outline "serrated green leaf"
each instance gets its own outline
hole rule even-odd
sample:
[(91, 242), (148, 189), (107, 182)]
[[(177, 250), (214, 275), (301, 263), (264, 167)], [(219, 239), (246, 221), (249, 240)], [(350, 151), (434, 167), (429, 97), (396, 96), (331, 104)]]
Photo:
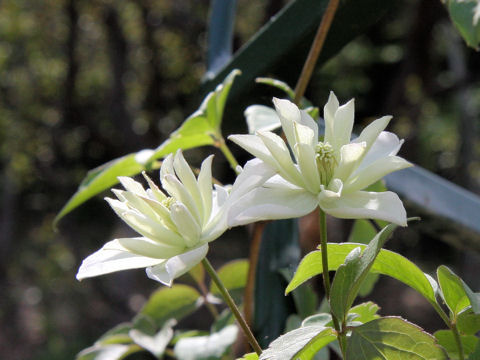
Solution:
[(464, 283), (462, 279), (446, 266), (442, 265), (437, 270), (437, 276), (442, 294), (443, 299), (455, 318), (463, 310), (471, 304), (473, 312), (479, 314), (480, 312), (480, 303), (477, 295)]
[(337, 270), (331, 287), (330, 302), (332, 313), (336, 315), (339, 320), (346, 321), (346, 316), (358, 293), (359, 288), (373, 265), (375, 259), (383, 246), (397, 226), (391, 223), (384, 228), (372, 239), (363, 252), (359, 247), (352, 250), (345, 259), (345, 263), (339, 266)]
[(167, 321), (159, 332), (153, 336), (138, 329), (133, 329), (129, 331), (129, 335), (134, 342), (141, 347), (147, 350), (158, 358), (163, 355), (168, 344), (172, 338), (174, 333), (173, 330), (173, 326), (176, 325), (176, 320), (170, 319), (172, 320)]
[[(431, 283), (425, 274), (413, 263), (399, 254), (382, 248), (371, 268), (371, 272), (389, 276), (394, 278), (413, 288), (426, 298), (431, 303), (436, 303), (435, 293)], [(311, 278), (322, 273), (322, 260), (320, 251), (313, 251), (305, 256), (298, 267), (294, 277), (286, 289), (287, 293), (293, 290), (300, 285)], [(329, 271), (332, 271), (337, 269), (343, 262), (348, 253), (357, 247), (365, 249), (367, 245), (361, 244), (344, 243), (336, 244), (328, 244)]]
[(358, 360), (409, 360), (442, 360), (447, 358), (442, 348), (438, 346), (434, 337), (425, 332), (419, 327), (400, 318), (396, 317), (383, 317), (385, 318), (376, 319), (359, 326), (352, 329), (352, 335), (347, 338), (347, 345), (346, 358)]
[(117, 344), (115, 345), (95, 345), (83, 350), (76, 356), (76, 360), (120, 360), (135, 352), (142, 351), (142, 349), (136, 345), (123, 345)]
[[(249, 265), (248, 260), (240, 259), (242, 260), (235, 260), (227, 263), (217, 270), (217, 273), (222, 282), (236, 302), (240, 302), (243, 294), (243, 290), (246, 284), (248, 273), (248, 269)], [(210, 286), (210, 291), (213, 295), (222, 296), (217, 286), (212, 282)]]
[(356, 314), (355, 321), (362, 322), (360, 323), (365, 323), (371, 321), (380, 317), (377, 313), (379, 311), (380, 307), (376, 304), (370, 301), (355, 306), (353, 307), (349, 310), (349, 314)]
[(447, 7), (448, 10), (453, 23), (464, 39), (469, 46), (477, 50), (478, 50), (480, 41), (480, 24), (479, 20), (480, 16), (480, 2), (477, 0), (448, 0)]
[[(449, 359), (458, 360), (459, 358), (457, 343), (456, 343), (454, 335), (451, 330), (440, 330), (434, 333), (434, 335), (437, 339), (438, 343), (448, 352)], [(460, 340), (462, 344), (463, 351), (465, 358), (468, 358), (475, 349), (478, 343), (478, 338), (474, 336), (470, 335), (461, 335)]]
[(150, 317), (154, 320), (158, 327), (162, 327), (167, 320), (173, 318), (178, 321), (196, 310), (202, 303), (202, 299), (203, 299), (198, 291), (192, 287), (180, 284), (176, 284), (170, 288), (165, 287), (160, 289), (153, 293), (141, 311), (141, 313)]
[(312, 359), (313, 355), (329, 343), (337, 338), (333, 329), (320, 326), (308, 326), (296, 329), (281, 336), (272, 342), (269, 346), (260, 356), (260, 360), (272, 360), (295, 359), (307, 360)]
[(145, 164), (138, 161), (138, 155), (140, 153), (134, 153), (118, 158), (89, 171), (87, 175), (81, 183), (76, 192), (63, 207), (54, 220), (54, 228), (58, 224), (59, 220), (67, 214), (94, 196), (118, 183), (117, 176), (132, 176), (146, 169)]
[(218, 332), (210, 335), (184, 338), (180, 339), (175, 345), (174, 352), (178, 359), (187, 360), (204, 360), (213, 358), (215, 359), (219, 358), (226, 353), (230, 346), (235, 342), (238, 333), (238, 329), (236, 325), (229, 325)]

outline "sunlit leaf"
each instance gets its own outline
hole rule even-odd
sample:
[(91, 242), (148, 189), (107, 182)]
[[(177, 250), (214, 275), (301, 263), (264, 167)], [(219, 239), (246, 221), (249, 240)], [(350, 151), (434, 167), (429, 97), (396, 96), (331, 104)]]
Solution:
[[(454, 335), (451, 330), (440, 330), (434, 333), (434, 335), (437, 339), (438, 343), (448, 352), (449, 359), (458, 360), (459, 358), (458, 347)], [(460, 335), (460, 339), (465, 357), (468, 358), (470, 354), (474, 351), (478, 343), (478, 338), (474, 336), (470, 335)]]
[[(426, 275), (413, 263), (404, 257), (394, 252), (382, 248), (371, 268), (371, 272), (389, 276), (394, 278), (413, 288), (426, 298), (430, 303), (436, 303), (434, 288)], [(294, 277), (288, 286), (286, 292), (290, 292), (303, 283), (313, 277), (322, 273), (321, 251), (313, 251), (305, 256), (301, 262), (296, 272)], [(354, 248), (359, 247), (364, 250), (367, 246), (363, 244), (342, 243), (338, 244), (328, 244), (329, 271), (336, 270), (343, 262), (345, 258)]]
[(216, 333), (204, 336), (188, 337), (182, 338), (175, 344), (174, 351), (175, 354), (178, 359), (187, 360), (202, 360), (214, 358), (220, 358), (229, 348), (235, 341), (238, 333), (238, 329), (236, 325), (230, 325)]
[(293, 101), (295, 97), (295, 94), (293, 89), (286, 83), (282, 81), (276, 79), (264, 77), (259, 77), (254, 80), (258, 83), (264, 84), (277, 88), (281, 90)]
[(260, 360), (272, 360), (295, 359), (307, 360), (312, 358), (314, 354), (329, 343), (336, 339), (336, 336), (333, 329), (320, 326), (307, 326), (289, 332), (273, 341), (265, 351), (260, 355)]
[(442, 348), (438, 346), (434, 337), (425, 332), (419, 327), (400, 318), (394, 317), (383, 317), (385, 318), (376, 319), (359, 326), (352, 329), (352, 335), (347, 338), (347, 351), (346, 358), (358, 360), (375, 360), (379, 359), (386, 360), (412, 359), (425, 360), (442, 360), (447, 358)]
[(330, 302), (332, 313), (336, 315), (339, 320), (343, 321), (358, 293), (359, 288), (373, 265), (375, 259), (383, 246), (397, 226), (392, 223), (384, 228), (377, 234), (362, 252), (361, 248), (354, 248), (347, 256), (344, 263), (338, 267), (331, 287)]
[(170, 288), (164, 287), (152, 294), (140, 313), (150, 316), (158, 326), (162, 326), (168, 320), (172, 318), (176, 319), (178, 321), (184, 317), (195, 311), (198, 307), (202, 305), (202, 297), (198, 291), (192, 287), (180, 284), (175, 284)]
[(460, 333), (467, 335), (473, 335), (480, 331), (480, 315), (474, 313), (470, 308), (460, 313), (457, 317), (457, 327)]
[(142, 349), (136, 345), (123, 345), (118, 344), (114, 345), (95, 345), (86, 349), (82, 351), (77, 355), (76, 360), (119, 360), (123, 359), (127, 356), (135, 352), (142, 351)]
[(257, 354), (255, 353), (247, 353), (249, 354), (245, 354), (242, 358), (236, 359), (239, 360), (258, 360), (259, 358)]
[(167, 346), (174, 334), (173, 330), (173, 326), (177, 323), (174, 319), (166, 322), (160, 331), (156, 334), (152, 336), (138, 329), (133, 329), (129, 331), (129, 335), (136, 344), (143, 348), (147, 350), (158, 358), (164, 353)]
[(362, 323), (365, 323), (371, 321), (380, 317), (377, 313), (379, 311), (380, 307), (376, 304), (370, 301), (371, 302), (366, 302), (355, 306), (353, 307), (349, 310), (349, 314), (353, 314), (357, 315), (354, 320)]
[[(243, 290), (246, 284), (249, 264), (247, 260), (235, 260), (223, 265), (219, 270), (218, 268), (217, 273), (224, 285), (231, 294), (235, 301), (239, 301), (243, 293)], [(210, 291), (213, 295), (222, 296), (217, 286), (212, 282), (210, 287)]]

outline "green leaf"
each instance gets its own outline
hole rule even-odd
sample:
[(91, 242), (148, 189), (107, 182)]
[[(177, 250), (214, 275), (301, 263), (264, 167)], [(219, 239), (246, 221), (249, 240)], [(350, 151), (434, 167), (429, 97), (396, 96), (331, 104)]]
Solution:
[(304, 319), (302, 323), (302, 327), (313, 326), (318, 326), (325, 327), (332, 326), (332, 318), (331, 314), (327, 313), (321, 313), (313, 315), (312, 315)]
[[(318, 297), (310, 284), (306, 284), (298, 288), (292, 293), (295, 306), (297, 313), (301, 318), (305, 318), (313, 314), (317, 311), (318, 303)], [(291, 281), (293, 275), (293, 271), (289, 268), (285, 268), (278, 271), (283, 275), (287, 282)]]
[(178, 321), (180, 320), (194, 311), (202, 304), (202, 298), (199, 292), (192, 287), (180, 284), (176, 284), (170, 288), (162, 288), (153, 293), (141, 311), (142, 314), (149, 316), (154, 320), (157, 326), (162, 327), (166, 321), (172, 318), (176, 319)]
[(229, 325), (218, 332), (210, 335), (184, 338), (180, 339), (175, 345), (174, 352), (178, 359), (187, 360), (204, 360), (213, 358), (215, 359), (219, 358), (226, 353), (229, 347), (235, 342), (238, 333), (238, 329), (236, 325)]
[(257, 354), (255, 353), (247, 353), (249, 354), (245, 354), (242, 358), (236, 360), (258, 360), (259, 358)]
[(272, 78), (263, 77), (259, 77), (255, 79), (255, 82), (268, 85), (276, 88), (281, 90), (286, 93), (287, 96), (293, 101), (295, 97), (295, 93), (293, 89), (286, 83), (282, 81)]
[[(435, 293), (429, 278), (413, 263), (404, 257), (398, 254), (388, 250), (382, 249), (378, 255), (371, 269), (371, 272), (389, 276), (394, 278), (413, 288), (426, 298), (432, 305), (436, 303)], [(322, 260), (320, 251), (313, 251), (305, 256), (298, 267), (294, 277), (286, 289), (286, 293), (290, 292), (300, 285), (314, 276), (322, 273)], [(335, 270), (343, 263), (345, 258), (354, 248), (359, 247), (364, 250), (367, 246), (363, 244), (339, 243), (341, 244), (328, 244), (329, 271)]]
[(375, 360), (379, 359), (386, 360), (412, 359), (419, 360), (442, 360), (447, 358), (442, 348), (438, 346), (434, 337), (425, 332), (417, 326), (397, 317), (383, 317), (385, 318), (376, 319), (359, 326), (352, 329), (352, 335), (347, 338), (347, 345), (346, 358), (358, 360)]
[(87, 175), (80, 185), (76, 192), (64, 206), (54, 220), (54, 228), (58, 224), (59, 220), (67, 214), (94, 196), (118, 183), (117, 176), (132, 176), (137, 174), (146, 169), (143, 157), (146, 151), (150, 154), (152, 150), (142, 150), (141, 152), (129, 154), (109, 162), (89, 171)]
[[(235, 260), (223, 265), (220, 269), (216, 270), (219, 277), (236, 302), (240, 302), (243, 294), (243, 290), (246, 284), (248, 273), (248, 269), (249, 265), (248, 260)], [(210, 291), (213, 295), (222, 296), (217, 286), (212, 282), (210, 286)]]
[(365, 323), (371, 321), (380, 317), (377, 313), (379, 311), (380, 307), (376, 304), (370, 301), (371, 302), (366, 302), (355, 306), (353, 307), (349, 310), (349, 314), (353, 314), (357, 315), (354, 320), (362, 323)]
[(447, 7), (448, 10), (453, 23), (464, 39), (469, 46), (477, 50), (478, 50), (480, 41), (480, 24), (479, 20), (480, 16), (480, 2), (477, 0), (448, 0)]
[[(434, 333), (434, 335), (437, 339), (438, 343), (446, 350), (450, 359), (458, 360), (459, 358), (457, 343), (456, 343), (454, 335), (451, 330), (441, 330)], [(474, 336), (470, 335), (461, 335), (460, 338), (462, 345), (465, 358), (468, 358), (475, 349), (478, 343), (478, 338)]]
[(446, 266), (442, 265), (437, 270), (437, 275), (443, 298), (446, 304), (451, 311), (455, 318), (463, 310), (471, 304), (473, 313), (480, 314), (480, 304), (478, 296), (464, 283), (462, 279), (455, 274)]
[(313, 355), (329, 343), (337, 338), (333, 329), (320, 326), (308, 326), (296, 329), (281, 336), (272, 342), (266, 350), (260, 355), (260, 360), (272, 360), (295, 359), (307, 360), (312, 359)]
[(106, 345), (121, 344), (131, 344), (132, 340), (128, 334), (132, 327), (132, 323), (121, 323), (108, 331), (104, 334), (97, 340), (96, 344)]
[(332, 313), (336, 315), (338, 319), (343, 322), (346, 320), (346, 316), (358, 293), (358, 291), (364, 279), (365, 279), (377, 256), (383, 246), (397, 226), (392, 223), (381, 230), (372, 240), (362, 253), (361, 247), (354, 248), (345, 259), (345, 263), (339, 266), (337, 270), (331, 287), (330, 302)]
[(480, 331), (480, 315), (476, 314), (470, 308), (458, 315), (457, 320), (457, 327), (460, 333), (467, 335), (474, 335)]
[(95, 345), (86, 349), (82, 351), (76, 356), (76, 360), (106, 360), (104, 359), (113, 360), (120, 360), (135, 352), (143, 350), (136, 345), (123, 345), (117, 344), (115, 345)]

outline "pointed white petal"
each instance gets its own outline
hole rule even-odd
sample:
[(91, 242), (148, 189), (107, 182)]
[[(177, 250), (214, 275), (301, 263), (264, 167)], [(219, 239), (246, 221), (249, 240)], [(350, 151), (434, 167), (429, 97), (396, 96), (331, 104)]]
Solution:
[(192, 247), (196, 245), (199, 241), (201, 236), (202, 230), (197, 221), (192, 215), (187, 207), (181, 203), (176, 203), (171, 206), (171, 219), (175, 224), (179, 232), (185, 240), (187, 247)]
[(167, 190), (171, 196), (182, 203), (188, 208), (190, 212), (195, 218), (199, 224), (202, 223), (203, 217), (200, 212), (192, 196), (182, 183), (173, 175), (167, 174), (163, 181), (164, 186), (168, 184)]
[(211, 155), (202, 162), (200, 173), (198, 177), (198, 186), (200, 190), (204, 211), (204, 215), (203, 222), (205, 225), (211, 215), (212, 209), (212, 172), (211, 168), (213, 159), (213, 155)]
[(301, 121), (301, 115), (300, 111), (297, 106), (288, 100), (273, 98), (273, 102), (277, 113), (280, 119), (282, 126), (283, 131), (291, 148), (293, 148), (295, 144), (295, 138), (293, 126), (293, 123)]
[(249, 134), (254, 134), (257, 130), (268, 131), (274, 130), (282, 126), (279, 118), (275, 110), (269, 107), (262, 105), (251, 105), (245, 110), (244, 115), (246, 119)]
[(349, 178), (345, 184), (345, 192), (351, 192), (361, 190), (374, 183), (390, 173), (402, 169), (413, 166), (411, 163), (397, 156), (386, 156), (388, 157), (380, 158), (361, 170), (356, 172)]
[(173, 175), (175, 175), (174, 169), (173, 166), (173, 154), (169, 154), (162, 162), (162, 164), (160, 170), (160, 178), (163, 185), (163, 181), (164, 177), (168, 174)]
[(178, 244), (178, 246), (158, 242), (145, 237), (137, 237), (135, 238), (122, 238), (118, 239), (119, 244), (129, 251), (135, 254), (148, 257), (160, 259), (166, 259), (179, 254), (184, 250), (184, 246), (182, 244)]
[(358, 191), (350, 194), (343, 195), (339, 198), (325, 200), (320, 202), (320, 207), (327, 213), (338, 218), (355, 219), (378, 219), (394, 223), (403, 226), (407, 226), (406, 217), (406, 212), (401, 201), (395, 193), (389, 191), (377, 193), (373, 192)]
[(140, 198), (148, 204), (156, 213), (160, 218), (164, 225), (169, 229), (173, 231), (177, 231), (176, 227), (172, 221), (171, 220), (170, 214), (170, 210), (165, 207), (162, 203), (155, 200), (152, 200), (149, 196), (148, 198), (140, 197)]
[(339, 154), (341, 147), (346, 144), (350, 143), (350, 140), (353, 127), (354, 119), (354, 98), (348, 102), (337, 109), (335, 116), (333, 127), (333, 137), (331, 145), (333, 146), (336, 153)]
[(119, 176), (118, 179), (125, 189), (135, 194), (147, 196), (145, 190), (142, 185), (138, 182), (129, 177), (127, 177)]
[(307, 214), (314, 210), (318, 204), (315, 196), (309, 192), (304, 190), (271, 188), (256, 188), (241, 198), (229, 208), (227, 221), (229, 226), (237, 226), (261, 220), (267, 220), (291, 218), (302, 216)]
[(147, 268), (146, 271), (148, 277), (161, 283), (168, 286), (172, 285), (174, 279), (179, 277), (187, 272), (203, 260), (208, 251), (208, 246), (207, 244), (190, 251), (168, 259), (165, 263)]
[(384, 116), (378, 119), (377, 119), (364, 128), (359, 137), (358, 137), (352, 141), (356, 143), (366, 142), (366, 151), (368, 152), (374, 143), (381, 132), (387, 127), (389, 123), (393, 116)]
[(314, 193), (318, 192), (320, 188), (320, 178), (317, 167), (315, 159), (315, 151), (310, 145), (298, 143), (297, 142), (295, 151), (297, 155), (297, 159), (298, 163), (301, 173), (304, 178), (305, 185), (308, 190)]
[(359, 160), (364, 156), (366, 149), (366, 145), (365, 141), (360, 143), (353, 143), (347, 144), (342, 146), (340, 150), (340, 159), (339, 163), (334, 172), (333, 177), (341, 180), (345, 182), (351, 174), (359, 165)]
[(143, 171), (142, 174), (145, 179), (147, 182), (150, 188), (146, 190), (148, 197), (154, 200), (161, 201), (165, 199), (167, 197), (158, 187), (151, 179), (146, 173), (147, 172)]
[(315, 132), (309, 127), (298, 123), (294, 123), (294, 128), (295, 142), (298, 143), (306, 144), (312, 147), (313, 147), (317, 144), (318, 140), (315, 136)]
[(316, 121), (310, 116), (306, 110), (301, 110), (300, 113), (301, 113), (301, 117), (300, 124), (304, 125), (308, 127), (313, 131), (314, 135), (314, 145), (318, 142), (319, 138), (318, 137), (318, 125)]
[(268, 149), (263, 142), (258, 136), (254, 135), (231, 135), (227, 138), (232, 141), (250, 153), (257, 158), (277, 169), (279, 166), (275, 159), (273, 157)]
[(329, 97), (328, 101), (324, 107), (325, 133), (324, 142), (329, 142), (333, 147), (333, 141), (335, 114), (339, 107), (339, 102), (333, 91), (331, 91)]
[(196, 177), (185, 159), (181, 150), (178, 150), (174, 158), (173, 166), (180, 182), (182, 183), (192, 197), (195, 202), (196, 207), (199, 212), (201, 219), (203, 219), (203, 203), (198, 186)]
[(299, 171), (295, 166), (290, 155), (290, 153), (286, 145), (282, 139), (277, 135), (270, 132), (258, 132), (258, 137), (259, 136), (274, 158), (280, 167), (279, 172), (284, 178), (293, 183), (299, 186), (304, 186), (304, 183)]
[(384, 157), (388, 156), (392, 156), (397, 154), (400, 148), (404, 141), (399, 139), (396, 134), (386, 131), (382, 131), (369, 150), (363, 159), (357, 171), (359, 171), (365, 168), (377, 160)]
[(104, 198), (119, 217), (121, 217), (121, 215), (122, 213), (127, 211), (131, 209), (125, 203), (118, 200), (106, 197)]
[[(131, 253), (119, 246), (117, 241), (113, 240), (97, 251), (86, 258), (82, 263), (75, 278), (80, 280), (101, 275), (124, 270), (140, 268), (156, 265), (163, 261), (158, 259), (141, 256)], [(114, 250), (106, 249), (104, 247), (110, 247)], [(119, 248), (116, 251), (115, 248)]]
[(114, 189), (112, 190), (118, 198), (122, 198), (126, 200), (124, 200), (130, 208), (135, 209), (152, 219), (157, 221), (161, 219), (160, 215), (156, 213), (144, 199), (149, 199), (144, 196), (137, 195), (129, 191), (125, 191)]

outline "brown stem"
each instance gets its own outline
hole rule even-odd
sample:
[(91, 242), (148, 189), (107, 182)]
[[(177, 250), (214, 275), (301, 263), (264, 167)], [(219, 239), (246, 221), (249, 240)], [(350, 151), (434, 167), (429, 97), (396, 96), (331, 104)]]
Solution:
[(311, 78), (314, 68), (324, 44), (327, 35), (339, 4), (339, 0), (330, 0), (325, 11), (306, 60), (295, 88), (295, 97), (294, 102), (298, 105), (304, 94), (307, 86)]

